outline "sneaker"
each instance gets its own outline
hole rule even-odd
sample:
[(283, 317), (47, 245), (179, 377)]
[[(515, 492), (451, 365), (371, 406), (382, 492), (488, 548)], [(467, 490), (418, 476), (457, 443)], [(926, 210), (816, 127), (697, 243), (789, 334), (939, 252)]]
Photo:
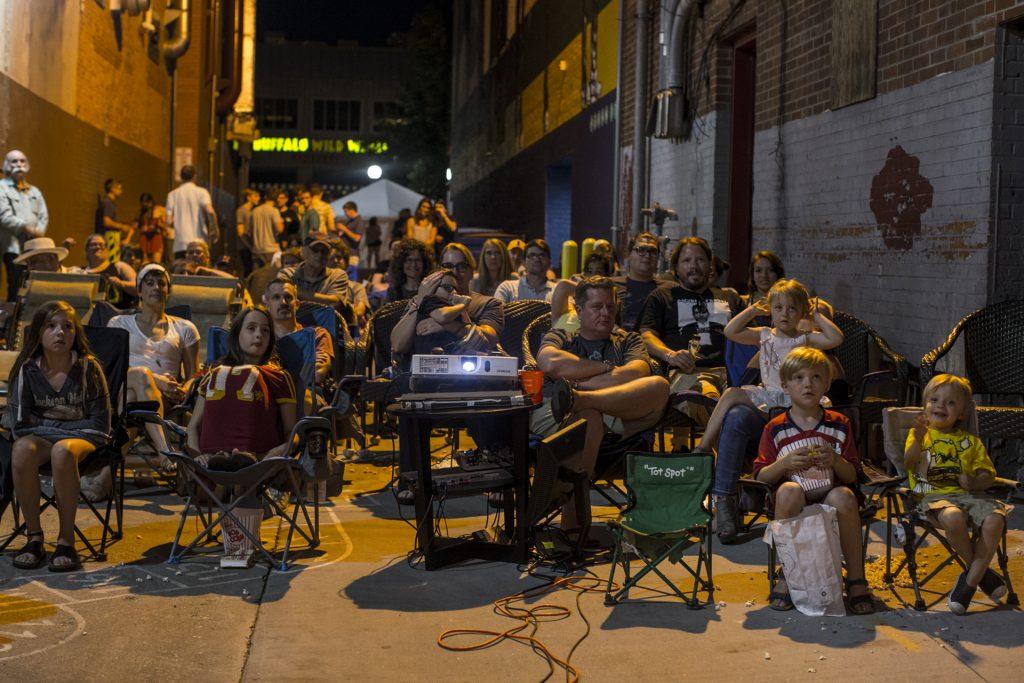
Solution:
[(409, 489), (398, 490), (396, 496), (399, 504), (405, 506), (412, 506), (415, 502), (415, 497), (413, 491)]
[(739, 514), (737, 497), (733, 495), (715, 496), (715, 513), (716, 531), (719, 541), (726, 545), (734, 542), (738, 533)]
[(1007, 594), (1007, 587), (1003, 579), (995, 572), (991, 569), (987, 569), (980, 581), (979, 586), (986, 595), (996, 604), (1000, 604), (1002, 600)]
[(972, 587), (967, 584), (966, 572), (962, 572), (958, 577), (955, 585), (951, 591), (948, 598), (948, 604), (950, 611), (959, 616), (966, 614), (977, 587)]

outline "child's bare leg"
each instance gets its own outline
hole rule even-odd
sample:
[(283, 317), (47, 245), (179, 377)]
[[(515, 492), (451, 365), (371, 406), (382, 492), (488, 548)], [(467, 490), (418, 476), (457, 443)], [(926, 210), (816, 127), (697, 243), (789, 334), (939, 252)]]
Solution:
[[(801, 486), (794, 482), (785, 482), (778, 487), (775, 495), (774, 518), (779, 519), (791, 518), (800, 514), (806, 504), (805, 494)], [(776, 592), (784, 594), (789, 593), (784, 577), (780, 576), (776, 584)]]
[(747, 405), (755, 408), (748, 393), (739, 387), (733, 387), (726, 390), (717, 403), (709, 419), (698, 447), (698, 451), (708, 452), (717, 445), (718, 438), (726, 415), (731, 408), (737, 405)]
[[(850, 489), (844, 486), (840, 486), (831, 490), (825, 498), (824, 502), (836, 509), (838, 522), (841, 549), (846, 562), (847, 580), (864, 579), (864, 563), (859, 506), (856, 497)], [(866, 593), (868, 588), (864, 586), (855, 586), (849, 590), (854, 596)]]
[(974, 561), (968, 564), (967, 583), (973, 587), (978, 585), (989, 566), (1001, 540), (1004, 521), (1003, 515), (993, 513), (986, 518), (982, 526), (980, 536), (974, 549)]
[[(966, 517), (963, 511), (958, 508), (950, 506), (943, 509), (934, 514), (939, 526), (944, 530), (947, 539), (967, 567), (971, 567), (974, 561), (974, 550), (970, 540)], [(972, 585), (978, 585), (976, 581)]]

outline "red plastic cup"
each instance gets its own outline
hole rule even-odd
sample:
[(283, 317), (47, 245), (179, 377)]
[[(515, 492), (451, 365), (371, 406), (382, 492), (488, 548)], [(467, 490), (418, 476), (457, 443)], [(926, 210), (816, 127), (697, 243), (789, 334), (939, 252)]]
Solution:
[(522, 388), (524, 394), (530, 396), (534, 404), (540, 404), (543, 399), (542, 393), (544, 378), (544, 373), (539, 370), (519, 370), (519, 376)]

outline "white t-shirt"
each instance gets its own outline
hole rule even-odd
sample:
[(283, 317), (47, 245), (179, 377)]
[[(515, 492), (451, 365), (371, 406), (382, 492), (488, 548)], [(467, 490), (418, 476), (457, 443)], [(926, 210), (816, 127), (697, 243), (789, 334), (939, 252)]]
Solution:
[(147, 367), (155, 374), (169, 375), (177, 379), (181, 379), (181, 366), (185, 350), (200, 339), (197, 328), (191, 321), (168, 315), (168, 330), (164, 338), (158, 341), (154, 341), (145, 335), (138, 326), (135, 314), (114, 316), (109, 322), (107, 326), (127, 330), (129, 334), (129, 367)]
[(207, 190), (190, 181), (185, 182), (168, 194), (166, 208), (167, 221), (174, 229), (173, 252), (184, 251), (188, 243), (197, 240), (208, 242), (209, 233), (207, 225), (206, 207), (212, 208), (211, 196)]

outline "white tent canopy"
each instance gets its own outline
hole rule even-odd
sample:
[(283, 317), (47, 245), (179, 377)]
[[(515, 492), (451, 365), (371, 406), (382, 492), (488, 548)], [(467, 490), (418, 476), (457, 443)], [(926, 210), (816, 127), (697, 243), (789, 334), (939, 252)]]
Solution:
[(342, 208), (345, 203), (351, 201), (356, 203), (360, 215), (367, 219), (371, 217), (386, 218), (396, 218), (401, 209), (406, 208), (413, 212), (423, 196), (405, 187), (387, 179), (380, 179), (356, 191), (331, 202), (331, 206), (336, 216), (342, 216)]

